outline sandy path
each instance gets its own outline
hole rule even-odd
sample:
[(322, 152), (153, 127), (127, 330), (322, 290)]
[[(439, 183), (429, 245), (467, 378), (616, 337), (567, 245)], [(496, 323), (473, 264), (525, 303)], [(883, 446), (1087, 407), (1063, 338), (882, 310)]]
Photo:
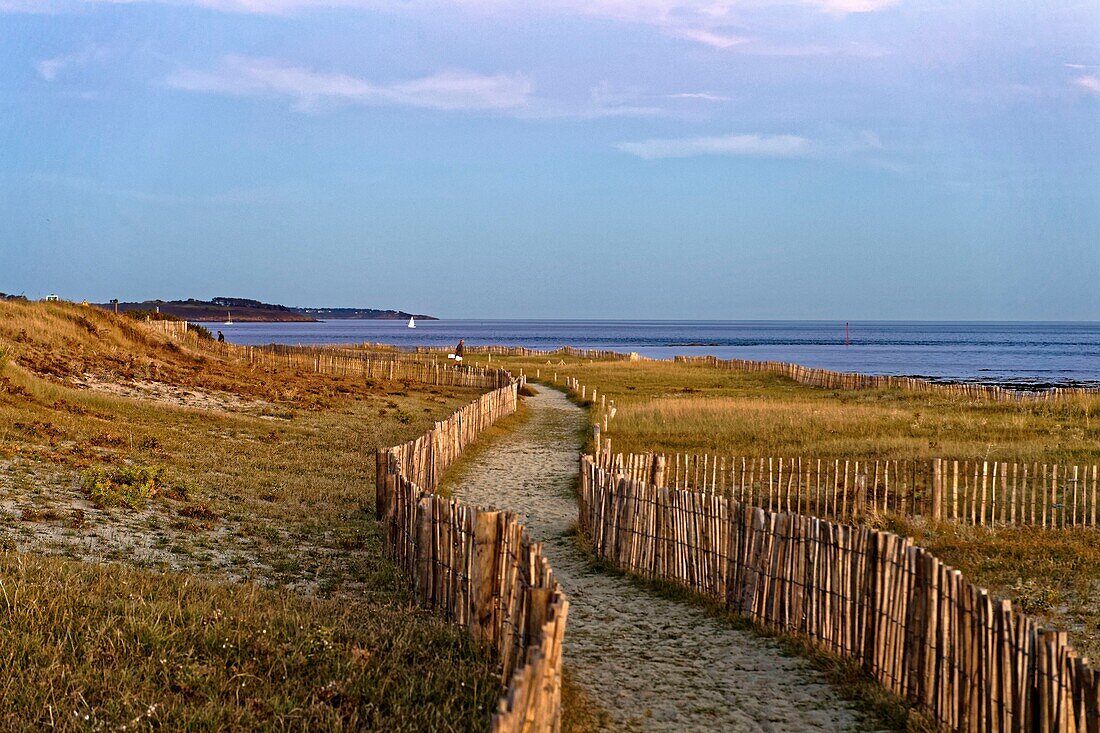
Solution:
[(496, 441), (447, 482), (456, 495), (478, 504), (524, 512), (530, 533), (540, 541), (571, 601), (565, 655), (575, 681), (610, 712), (618, 729), (654, 731), (714, 730), (731, 731), (860, 730), (859, 718), (803, 659), (784, 656), (772, 641), (732, 628), (693, 606), (660, 597), (621, 577), (592, 571), (587, 557), (566, 534), (577, 517), (573, 488), (579, 449), (578, 431), (584, 426), (584, 413), (559, 392), (539, 387), (540, 394), (526, 400), (532, 414), (520, 427)]

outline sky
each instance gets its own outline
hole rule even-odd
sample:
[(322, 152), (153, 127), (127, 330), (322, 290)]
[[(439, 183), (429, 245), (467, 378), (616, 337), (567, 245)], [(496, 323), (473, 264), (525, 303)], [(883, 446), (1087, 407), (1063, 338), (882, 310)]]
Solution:
[(395, 308), (447, 317), (931, 320), (1100, 320), (1100, 2), (919, 0), (0, 0), (0, 292), (100, 301), (235, 296), (293, 305)]

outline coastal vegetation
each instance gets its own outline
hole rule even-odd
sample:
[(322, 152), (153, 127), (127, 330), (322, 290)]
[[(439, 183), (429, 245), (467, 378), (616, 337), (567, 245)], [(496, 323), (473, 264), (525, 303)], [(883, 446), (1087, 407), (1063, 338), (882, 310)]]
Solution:
[(297, 592), (282, 586), (267, 589), (252, 583), (228, 583), (190, 574), (136, 568), (126, 561), (108, 564), (82, 562), (30, 552), (0, 551), (0, 613), (6, 630), (0, 648), (5, 660), (4, 704), (0, 724), (5, 730), (192, 729), (215, 730), (293, 729), (298, 730), (435, 730), (483, 728), (500, 683), (485, 669), (482, 653), (465, 634), (402, 604), (397, 592), (384, 591), (369, 602)]
[[(69, 304), (2, 301), (0, 305), (0, 609), (11, 633), (0, 641), (16, 680), (34, 675), (45, 683), (8, 692), (4, 724), (68, 728), (175, 725), (229, 728), (483, 728), (500, 692), (491, 651), (412, 605), (405, 582), (382, 554), (372, 492), (374, 449), (414, 437), (476, 396), (476, 390), (249, 367), (155, 336), (139, 323), (96, 309)], [(569, 375), (600, 391), (593, 407), (616, 405), (606, 432), (616, 451), (871, 458), (950, 458), (1091, 463), (1100, 461), (1100, 430), (1094, 421), (1100, 398), (1078, 397), (1048, 402), (1001, 402), (895, 389), (840, 390), (812, 388), (781, 377), (665, 362), (494, 356), (493, 363), (550, 384)], [(883, 515), (867, 520), (915, 540), (975, 580), (1056, 628), (1067, 629), (1082, 654), (1100, 654), (1100, 610), (1093, 596), (1100, 585), (1100, 532), (1089, 529), (973, 528)], [(567, 730), (598, 729), (606, 714), (567, 678), (565, 689)], [(523, 410), (485, 436), (526, 419)], [(477, 447), (459, 461), (477, 459)], [(597, 423), (608, 411), (593, 409)]]
[[(1052, 401), (1007, 402), (966, 398), (944, 392), (916, 393), (895, 389), (837, 390), (808, 387), (776, 375), (719, 370), (704, 366), (658, 361), (589, 360), (566, 357), (494, 357), (493, 361), (548, 383), (571, 376), (598, 393), (596, 406), (614, 401), (616, 414), (603, 435), (611, 439), (614, 452), (713, 453), (751, 457), (802, 456), (867, 459), (945, 458), (978, 460), (1100, 464), (1100, 395), (1071, 397)], [(1100, 530), (1091, 528), (977, 527), (909, 520), (887, 515), (869, 518), (876, 526), (908, 536), (1000, 597), (1010, 598), (1050, 627), (1069, 631), (1072, 643), (1083, 655), (1100, 656)], [(600, 422), (601, 411), (593, 410), (593, 422)]]
[(917, 393), (896, 389), (834, 390), (804, 386), (777, 375), (720, 370), (705, 366), (658, 361), (628, 361), (495, 357), (492, 361), (549, 380), (570, 375), (615, 403), (617, 413), (608, 432), (618, 452), (718, 453), (747, 456), (809, 456), (825, 458), (897, 459), (942, 457), (1013, 461), (1092, 463), (1100, 461), (1100, 394), (1049, 401), (1006, 402), (970, 399), (947, 393)]
[(172, 723), (175, 727), (346, 729), (482, 728), (500, 691), (491, 655), (462, 632), (414, 608), (399, 573), (383, 557), (373, 504), (374, 449), (412, 438), (477, 395), (475, 390), (250, 368), (152, 336), (140, 325), (93, 307), (7, 301), (0, 303), (0, 609), (7, 633), (0, 640), (7, 670), (3, 727), (118, 728)]

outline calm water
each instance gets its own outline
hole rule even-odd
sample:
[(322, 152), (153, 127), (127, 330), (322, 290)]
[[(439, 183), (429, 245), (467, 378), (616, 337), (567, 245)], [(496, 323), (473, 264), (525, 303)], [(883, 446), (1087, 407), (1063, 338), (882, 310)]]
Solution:
[(422, 345), (454, 345), (461, 337), (469, 344), (500, 344), (552, 349), (563, 345), (637, 352), (648, 357), (667, 358), (680, 354), (786, 361), (836, 370), (1022, 385), (1083, 384), (1100, 387), (1100, 323), (851, 322), (851, 345), (845, 345), (843, 322), (488, 320), (448, 320), (419, 322), (416, 329), (408, 329), (404, 321), (340, 320), (317, 323), (208, 324), (212, 331), (222, 330), (229, 341), (245, 344), (283, 343), (298, 344), (382, 342), (407, 347)]

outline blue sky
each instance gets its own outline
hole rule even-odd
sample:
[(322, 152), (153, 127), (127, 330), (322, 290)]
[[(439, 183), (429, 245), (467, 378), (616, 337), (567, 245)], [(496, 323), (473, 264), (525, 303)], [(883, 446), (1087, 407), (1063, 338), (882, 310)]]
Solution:
[(869, 0), (0, 0), (0, 291), (104, 300), (231, 295), (299, 305), (391, 307), (453, 317), (969, 319), (1100, 320), (1100, 8), (1097, 2), (945, 2)]

